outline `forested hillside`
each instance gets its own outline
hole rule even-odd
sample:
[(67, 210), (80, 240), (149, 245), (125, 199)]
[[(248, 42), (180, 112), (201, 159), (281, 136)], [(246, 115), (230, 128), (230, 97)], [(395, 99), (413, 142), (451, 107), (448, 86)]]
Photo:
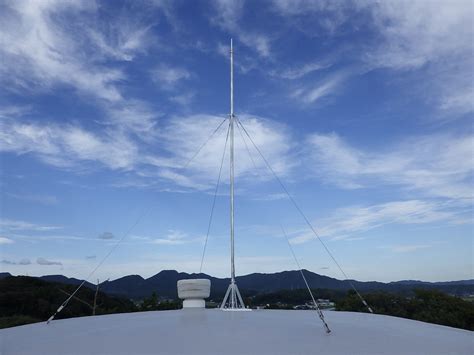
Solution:
[[(19, 276), (17, 277), (5, 277), (0, 280), (0, 328), (2, 328), (47, 320), (73, 291), (76, 287), (72, 285), (44, 281), (33, 277)], [(58, 319), (93, 315), (92, 314), (95, 291), (85, 287), (80, 289), (76, 295), (56, 318)], [(137, 307), (132, 302), (127, 299), (109, 296), (99, 291), (97, 298), (96, 314), (105, 314), (137, 311)]]

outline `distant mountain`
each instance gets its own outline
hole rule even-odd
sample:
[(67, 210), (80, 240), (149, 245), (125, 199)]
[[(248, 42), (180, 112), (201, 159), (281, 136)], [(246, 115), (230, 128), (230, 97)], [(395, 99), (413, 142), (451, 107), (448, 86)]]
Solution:
[[(61, 275), (48, 275), (39, 277), (41, 279), (45, 281), (60, 283), (71, 285), (79, 285), (84, 281), (77, 279), (73, 278), (69, 278), (65, 276)], [(83, 285), (89, 288), (95, 288), (96, 286), (88, 282), (87, 282)]]
[[(130, 275), (111, 281), (102, 282), (99, 289), (107, 294), (127, 297), (133, 299), (141, 299), (149, 296), (155, 291), (160, 297), (169, 298), (177, 298), (176, 284), (179, 279), (186, 279), (207, 278), (211, 280), (211, 298), (221, 298), (225, 292), (230, 282), (230, 278), (218, 278), (202, 273), (190, 274), (173, 270), (164, 270), (149, 278), (145, 279), (138, 275)], [(284, 271), (270, 274), (256, 273), (236, 277), (236, 281), (241, 291), (246, 295), (252, 295), (279, 291), (306, 288), (299, 271)], [(474, 294), (474, 280), (465, 280), (433, 283), (413, 280), (405, 280), (387, 283), (373, 281), (365, 282), (350, 280), (360, 292), (379, 291), (405, 293), (409, 293), (415, 288), (437, 289), (449, 293), (459, 295)], [(346, 281), (337, 279), (311, 272), (307, 270), (302, 270), (311, 288), (326, 289), (344, 291), (351, 289), (351, 285)], [(62, 275), (48, 275), (40, 278), (47, 281), (59, 282), (78, 286), (82, 281), (74, 278), (68, 278)], [(94, 289), (96, 285), (86, 282), (85, 286)]]
[(6, 272), (0, 272), (0, 279), (2, 279), (6, 277), (12, 276), (10, 273)]

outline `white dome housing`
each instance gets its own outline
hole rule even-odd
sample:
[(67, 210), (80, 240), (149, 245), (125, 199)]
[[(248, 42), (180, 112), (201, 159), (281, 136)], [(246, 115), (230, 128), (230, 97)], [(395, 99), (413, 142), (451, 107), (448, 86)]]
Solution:
[(210, 288), (211, 284), (210, 280), (206, 279), (186, 279), (177, 281), (178, 297), (183, 300), (183, 308), (205, 308), (205, 303), (204, 299), (210, 297)]

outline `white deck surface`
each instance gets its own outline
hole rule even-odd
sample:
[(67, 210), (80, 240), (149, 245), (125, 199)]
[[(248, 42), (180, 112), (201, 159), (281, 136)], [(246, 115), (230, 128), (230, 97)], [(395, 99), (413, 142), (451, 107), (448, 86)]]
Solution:
[(250, 312), (226, 312), (215, 310), (194, 309), (188, 310), (133, 313), (80, 318), (54, 321), (48, 325), (41, 323), (0, 330), (0, 351), (1, 355), (40, 354), (50, 355), (59, 354), (244, 354), (393, 354), (399, 355), (406, 354), (474, 354), (474, 332), (393, 317), (345, 312), (324, 312), (332, 332), (327, 336), (315, 311), (258, 310)]

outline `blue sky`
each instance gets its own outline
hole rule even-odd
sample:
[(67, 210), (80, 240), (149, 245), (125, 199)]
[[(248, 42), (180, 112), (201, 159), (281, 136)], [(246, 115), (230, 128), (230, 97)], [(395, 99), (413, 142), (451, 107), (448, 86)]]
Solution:
[[(265, 1), (3, 1), (0, 5), (0, 103), (1, 193), (0, 248), (1, 269), (15, 274), (41, 275), (58, 273), (84, 279), (139, 217), (143, 217), (93, 278), (107, 279), (137, 273), (147, 278), (163, 269), (198, 272), (226, 131), (225, 124), (186, 168), (185, 164), (229, 112), (229, 39), (235, 38), (235, 112), (350, 277), (362, 280), (420, 279), (434, 281), (473, 278), (473, 103), (474, 93), (472, 3), (468, 1)], [(296, 268), (280, 227), (285, 227), (302, 267), (322, 274), (343, 278), (253, 150), (250, 158), (240, 133), (236, 130), (236, 274), (279, 271)], [(228, 160), (226, 156), (203, 272), (222, 277), (229, 275)]]

